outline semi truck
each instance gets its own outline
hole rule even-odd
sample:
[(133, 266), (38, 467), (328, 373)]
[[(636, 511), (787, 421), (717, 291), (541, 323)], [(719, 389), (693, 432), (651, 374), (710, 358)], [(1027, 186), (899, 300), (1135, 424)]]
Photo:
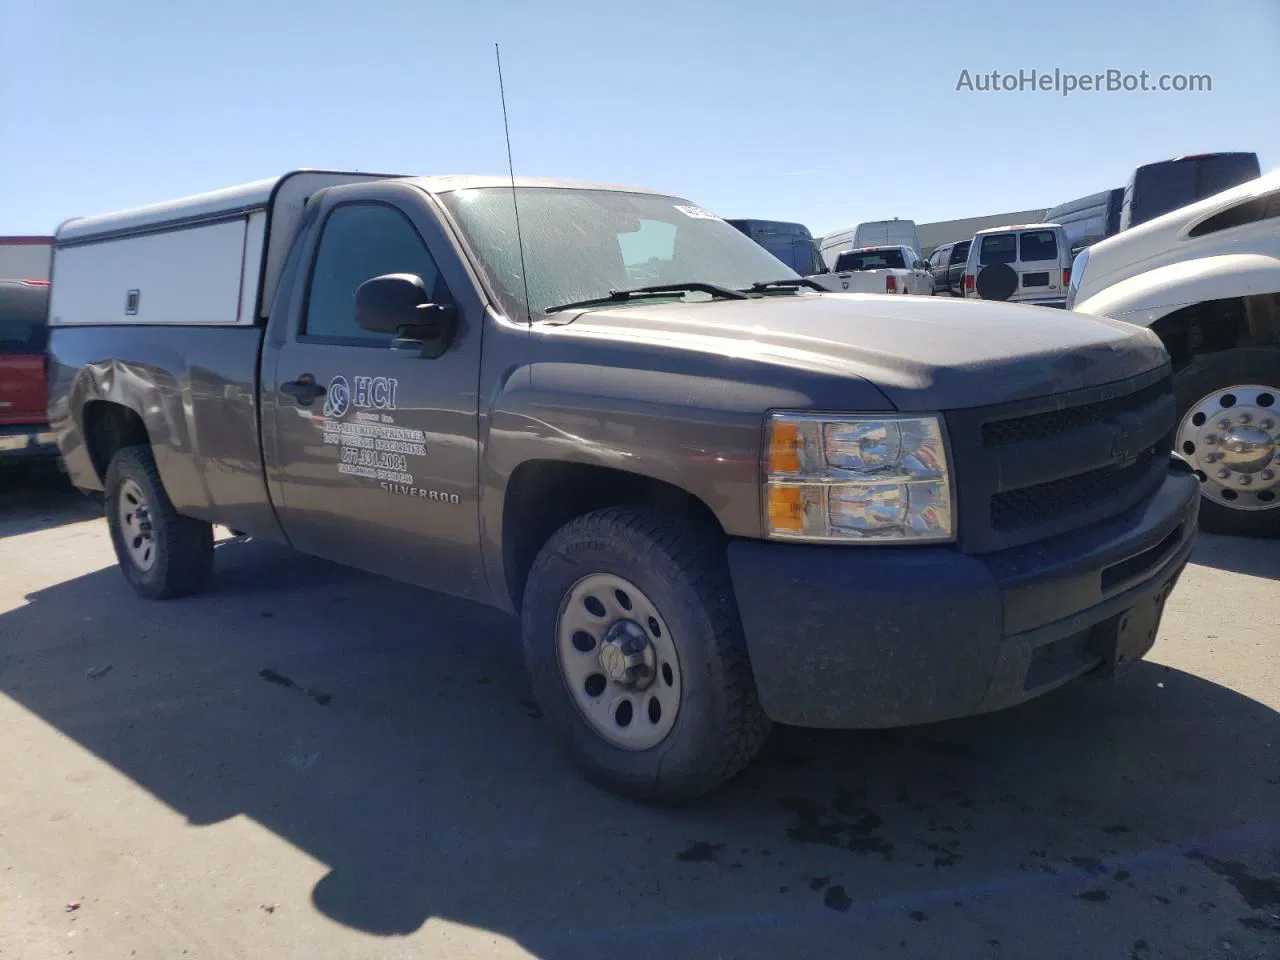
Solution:
[(1280, 170), (1163, 215), (1085, 249), (1074, 260), (1067, 307), (1144, 326), (1158, 335), (1172, 356), (1178, 420), (1174, 451), (1192, 466), (1201, 484), (1203, 526), (1216, 532), (1257, 537), (1280, 537), (1280, 365)]
[[(1198, 480), (1170, 452), (1174, 408), (1168, 352), (1146, 328), (1065, 312), (1050, 326), (1027, 323), (1026, 308), (994, 303), (822, 292), (708, 210), (668, 193), (574, 182), (482, 176), (400, 177), (305, 171), (181, 200), (63, 223), (57, 234), (50, 316), (51, 421), (70, 477), (80, 489), (100, 492), (122, 576), (141, 596), (160, 599), (198, 592), (214, 573), (214, 525), (424, 587), (492, 605), (516, 615), (532, 687), (552, 732), (587, 776), (632, 798), (675, 803), (708, 793), (751, 762), (773, 723), (849, 728), (915, 724), (1013, 706), (1081, 677), (1113, 677), (1146, 654), (1194, 541)], [(637, 263), (652, 283), (630, 281)]]

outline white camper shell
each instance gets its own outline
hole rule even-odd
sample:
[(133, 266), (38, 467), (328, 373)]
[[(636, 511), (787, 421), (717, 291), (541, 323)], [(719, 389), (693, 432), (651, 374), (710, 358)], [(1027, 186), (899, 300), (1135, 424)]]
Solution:
[(287, 255), (309, 197), (322, 188), (364, 180), (388, 179), (391, 175), (302, 170), (246, 184), (112, 214), (72, 219), (62, 224), (55, 233), (50, 316), (51, 325), (162, 324), (248, 326), (267, 315)]

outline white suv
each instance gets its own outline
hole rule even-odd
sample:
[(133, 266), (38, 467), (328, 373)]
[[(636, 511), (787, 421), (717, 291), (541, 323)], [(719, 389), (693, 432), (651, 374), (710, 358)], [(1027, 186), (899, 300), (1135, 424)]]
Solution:
[(999, 227), (982, 230), (974, 235), (965, 269), (963, 292), (965, 297), (1055, 307), (1064, 307), (1071, 273), (1071, 250), (1064, 228), (1060, 224), (1042, 223)]

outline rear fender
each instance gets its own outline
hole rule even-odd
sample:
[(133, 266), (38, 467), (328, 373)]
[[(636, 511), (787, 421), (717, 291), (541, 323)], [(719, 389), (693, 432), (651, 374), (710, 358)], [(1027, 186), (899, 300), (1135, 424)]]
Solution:
[(176, 508), (183, 513), (208, 509), (211, 505), (209, 493), (193, 456), (193, 442), (186, 414), (189, 400), (175, 374), (159, 366), (113, 359), (88, 363), (77, 370), (67, 395), (66, 411), (52, 410), (59, 416), (54, 428), (73, 480), (83, 488), (85, 474), (97, 481), (96, 488), (100, 488), (102, 479), (89, 457), (85, 443), (94, 403), (118, 404), (136, 414), (145, 427), (161, 479)]

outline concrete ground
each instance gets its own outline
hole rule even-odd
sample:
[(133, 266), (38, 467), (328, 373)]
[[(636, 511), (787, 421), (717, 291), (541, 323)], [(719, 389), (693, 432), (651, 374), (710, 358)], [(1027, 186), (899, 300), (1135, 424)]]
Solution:
[(0, 488), (0, 958), (434, 958), (571, 957), (1278, 958), (1280, 945), (1280, 544), (1202, 537), (1150, 657), (1113, 685), (1086, 683), (1001, 714), (903, 731), (835, 734), (778, 729), (757, 764), (705, 803), (679, 811), (641, 808), (583, 783), (551, 746), (525, 684), (512, 621), (494, 612), (255, 543), (221, 544), (213, 588), (200, 598), (155, 604), (134, 597), (116, 570), (95, 505), (46, 478)]

